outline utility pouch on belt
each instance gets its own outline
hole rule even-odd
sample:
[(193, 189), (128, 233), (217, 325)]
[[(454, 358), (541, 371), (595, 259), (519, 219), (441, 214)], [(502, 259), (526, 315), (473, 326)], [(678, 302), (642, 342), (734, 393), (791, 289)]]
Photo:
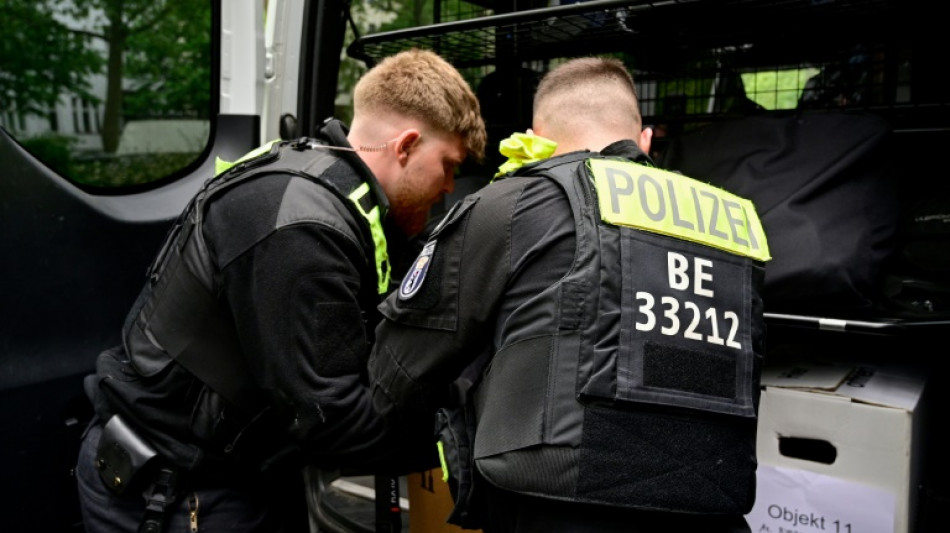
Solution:
[(475, 471), (474, 456), (474, 423), (471, 405), (467, 404), (460, 407), (448, 408), (440, 408), (436, 414), (436, 429), (438, 440), (439, 455), (443, 473), (443, 480), (447, 482), (454, 504), (453, 510), (446, 521), (466, 529), (479, 529), (481, 526), (479, 518), (481, 513), (474, 482)]
[(451, 514), (447, 517), (446, 522), (457, 525), (465, 529), (478, 529), (482, 527), (481, 518), (484, 514), (484, 504), (477, 488), (477, 474), (474, 457), (476, 426), (473, 391), (481, 379), (483, 370), (490, 359), (489, 353), (483, 353), (472, 363), (452, 385), (454, 400), (451, 407), (440, 408), (436, 414), (436, 433), (438, 440), (439, 455), (443, 473), (443, 480), (447, 482), (454, 504)]
[(100, 477), (107, 488), (116, 495), (121, 495), (132, 485), (137, 476), (157, 455), (156, 451), (136, 434), (132, 430), (118, 415), (113, 415), (104, 426), (97, 449), (96, 464)]

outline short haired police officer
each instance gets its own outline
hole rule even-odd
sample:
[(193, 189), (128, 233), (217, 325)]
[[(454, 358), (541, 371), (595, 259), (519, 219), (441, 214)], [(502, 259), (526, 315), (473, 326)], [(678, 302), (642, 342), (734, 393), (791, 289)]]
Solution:
[(622, 63), (615, 59), (579, 58), (559, 66), (543, 78), (535, 96), (533, 130), (502, 142), (502, 151), (510, 156), (503, 176), (457, 204), (431, 235), (414, 269), (380, 307), (384, 317), (370, 361), (376, 407), (387, 416), (407, 424), (420, 412), (435, 413), (439, 429), (439, 447), (457, 505), (449, 521), (489, 532), (745, 532), (754, 497), (756, 424), (760, 364), (764, 353), (764, 328), (760, 292), (768, 245), (753, 205), (747, 200), (682, 175), (655, 168), (648, 156), (652, 131), (642, 129), (634, 82)]

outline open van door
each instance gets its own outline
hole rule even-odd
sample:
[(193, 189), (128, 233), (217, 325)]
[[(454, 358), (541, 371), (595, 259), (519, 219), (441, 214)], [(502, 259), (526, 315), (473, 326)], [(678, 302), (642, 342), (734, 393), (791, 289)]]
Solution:
[[(145, 279), (146, 269), (171, 223), (202, 183), (213, 175), (215, 157), (232, 161), (269, 139), (310, 129), (319, 116), (332, 113), (343, 30), (343, 2), (334, 1), (244, 0), (124, 1), (11, 0), (0, 4), (0, 158), (0, 296), (0, 455), (7, 464), (0, 472), (0, 513), (4, 531), (82, 531), (73, 472), (81, 433), (93, 413), (81, 385), (84, 376), (93, 371), (98, 352), (119, 342), (122, 323)], [(300, 65), (311, 67), (306, 75), (298, 75)]]

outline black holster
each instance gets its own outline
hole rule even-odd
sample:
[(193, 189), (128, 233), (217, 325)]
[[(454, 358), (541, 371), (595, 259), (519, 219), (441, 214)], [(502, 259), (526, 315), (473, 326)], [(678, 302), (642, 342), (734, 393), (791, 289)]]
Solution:
[(160, 457), (151, 445), (134, 432), (119, 415), (113, 415), (105, 424), (101, 434), (96, 456), (96, 466), (104, 485), (116, 495), (126, 494), (130, 488), (141, 493), (146, 503), (146, 508), (138, 533), (160, 533), (164, 531), (165, 519), (169, 510), (176, 504), (180, 494), (179, 475), (176, 470), (160, 464)]
[(129, 487), (134, 486), (148, 474), (144, 474), (155, 461), (158, 454), (148, 443), (141, 438), (118, 415), (114, 415), (104, 424), (97, 450), (95, 465), (106, 488), (117, 495), (124, 495)]

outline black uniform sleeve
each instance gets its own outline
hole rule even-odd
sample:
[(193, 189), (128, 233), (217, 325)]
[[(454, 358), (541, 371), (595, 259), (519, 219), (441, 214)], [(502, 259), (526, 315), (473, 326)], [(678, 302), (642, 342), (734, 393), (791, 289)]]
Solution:
[[(376, 292), (372, 266), (363, 255), (354, 224), (338, 198), (328, 200), (339, 216), (313, 220), (303, 220), (264, 232), (249, 227), (244, 235), (261, 234), (261, 238), (222, 267), (222, 286), (231, 309), (249, 367), (257, 383), (287, 415), (287, 435), (275, 435), (274, 439), (284, 439), (309, 462), (324, 467), (354, 472), (386, 471), (408, 472), (430, 467), (434, 461), (429, 443), (412, 442), (396, 431), (390, 431), (372, 406), (365, 367), (372, 341), (361, 305), (367, 301), (366, 291)], [(221, 233), (226, 224), (220, 220), (215, 226)], [(249, 223), (245, 220), (233, 222), (237, 225)]]
[(437, 228), (429, 242), (435, 249), (422, 267), (411, 267), (401, 287), (379, 307), (385, 317), (376, 330), (377, 342), (370, 360), (374, 405), (386, 416), (407, 425), (409, 418), (418, 420), (426, 413), (431, 421), (436, 409), (449, 402), (449, 385), (480, 355), (492, 356), (503, 344), (520, 340), (517, 324), (531, 314), (531, 297), (552, 284), (569, 268), (574, 254), (574, 225), (567, 198), (555, 183), (547, 179), (522, 177), (500, 181), (467, 198), (455, 211), (448, 214), (442, 227)]

